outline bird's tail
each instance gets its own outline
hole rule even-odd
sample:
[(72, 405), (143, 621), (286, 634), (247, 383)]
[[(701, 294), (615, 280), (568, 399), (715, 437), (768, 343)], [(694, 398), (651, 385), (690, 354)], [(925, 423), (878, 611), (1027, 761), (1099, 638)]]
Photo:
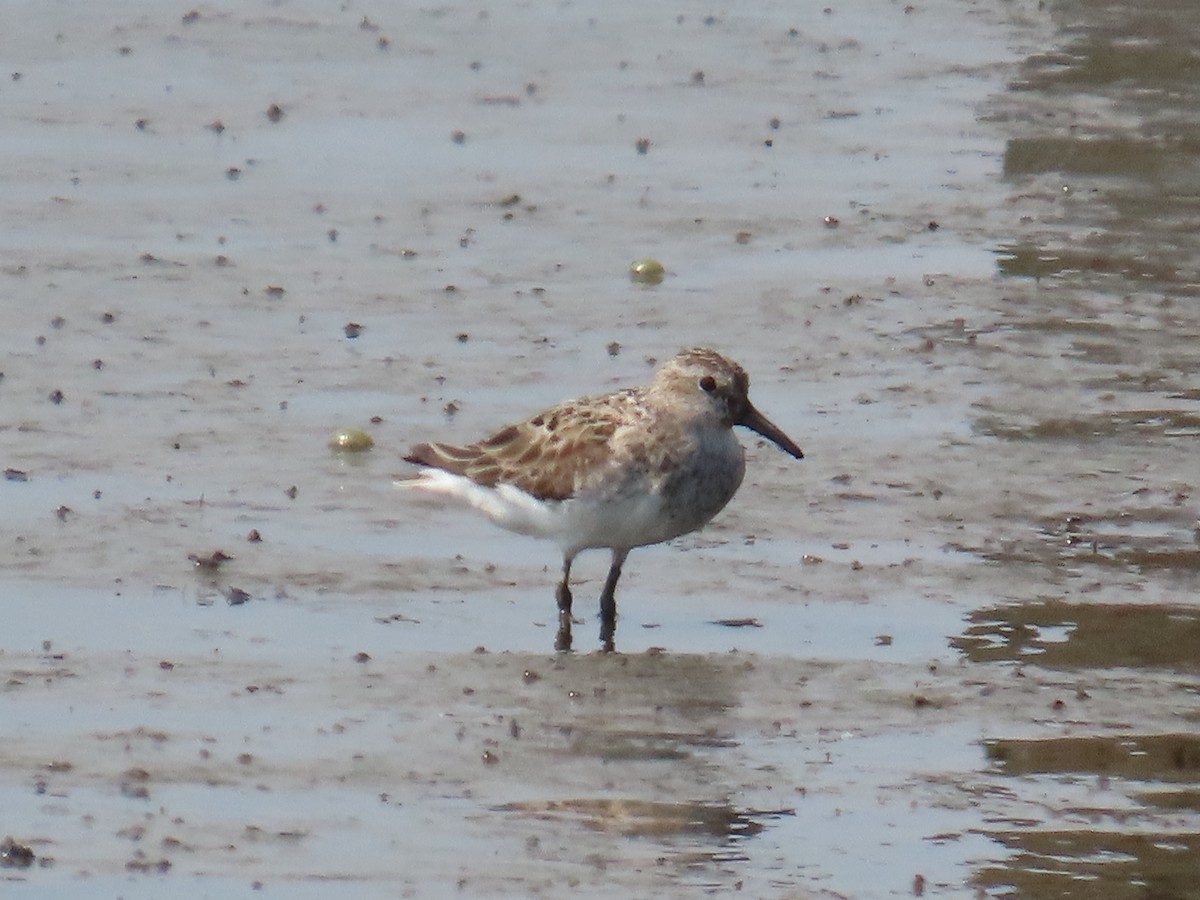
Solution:
[(397, 488), (414, 489), (463, 501), (481, 512), (499, 526), (512, 531), (538, 537), (556, 538), (561, 528), (560, 519), (562, 512), (561, 503), (541, 501), (510, 484), (499, 484), (493, 488), (484, 487), (463, 476), (433, 468), (426, 468), (415, 474), (394, 479), (392, 484)]

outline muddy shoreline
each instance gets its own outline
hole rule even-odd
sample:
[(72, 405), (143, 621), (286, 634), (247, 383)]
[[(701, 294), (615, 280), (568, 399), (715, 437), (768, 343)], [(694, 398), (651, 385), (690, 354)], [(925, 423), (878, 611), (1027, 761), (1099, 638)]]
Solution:
[[(1195, 91), (1177, 66), (1191, 6), (1146, 12), (1129, 41), (1123, 4), (934, 2), (906, 7), (853, 2), (809, 11), (767, 2), (753, 16), (626, 7), (334, 9), (306, 1), (172, 11), (132, 0), (86, 11), (26, 2), (0, 46), (9, 62), (0, 278), (5, 297), (0, 388), (0, 713), (9, 724), (0, 758), (1, 880), (21, 896), (326, 896), (332, 881), (360, 896), (692, 896), (699, 890), (755, 896), (1067, 896), (1084, 884), (1117, 896), (1193, 896), (1200, 855), (1196, 443), (1200, 281), (1190, 250)], [(554, 655), (556, 551), (390, 486), (414, 441), (470, 439), (556, 401), (643, 382), (655, 361), (695, 343), (717, 345), (748, 368), (755, 403), (806, 449), (802, 463), (749, 439), (746, 484), (704, 532), (632, 554), (621, 581), (618, 655), (592, 653), (604, 553), (578, 559), (576, 654)], [(332, 452), (331, 434), (360, 427), (376, 442), (367, 454)], [(662, 284), (631, 282), (631, 261), (662, 260)]]

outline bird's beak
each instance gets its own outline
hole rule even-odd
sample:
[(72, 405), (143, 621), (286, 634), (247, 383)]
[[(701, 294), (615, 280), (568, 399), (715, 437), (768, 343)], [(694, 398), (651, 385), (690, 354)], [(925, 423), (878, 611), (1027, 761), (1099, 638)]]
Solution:
[(740, 420), (734, 423), (746, 427), (772, 442), (785, 452), (797, 459), (802, 459), (804, 455), (802, 450), (777, 426), (756, 409), (753, 405), (747, 402), (745, 410)]

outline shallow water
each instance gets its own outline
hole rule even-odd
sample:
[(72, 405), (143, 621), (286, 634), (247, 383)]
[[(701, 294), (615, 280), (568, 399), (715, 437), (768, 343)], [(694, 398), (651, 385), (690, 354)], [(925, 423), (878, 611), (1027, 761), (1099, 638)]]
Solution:
[[(753, 15), (626, 6), (373, 10), (294, 2), (188, 12), (130, 0), (92, 9), (23, 2), (0, 43), (7, 65), (0, 230), (0, 442), (1, 690), (0, 830), (38, 856), (34, 868), (0, 867), (6, 886), (27, 896), (326, 896), (332, 881), (356, 895), (679, 896), (739, 889), (749, 896), (1195, 896), (1200, 825), (1195, 596), (1200, 585), (1195, 449), (1200, 420), (1195, 81), (1187, 37), (1200, 26), (1194, 4), (1054, 3), (758, 4)], [(754, 401), (807, 451), (799, 464), (750, 439), (747, 484), (703, 533), (632, 554), (621, 584), (617, 656), (592, 655), (590, 605), (608, 565), (603, 553), (578, 560), (576, 655), (553, 655), (555, 551), (390, 487), (412, 441), (472, 438), (550, 402), (644, 380), (650, 364), (693, 342), (718, 344), (752, 372)], [(370, 430), (377, 448), (358, 458), (329, 452), (328, 435), (346, 425)], [(660, 258), (669, 277), (652, 289), (628, 281), (630, 261)], [(190, 563), (219, 549), (235, 558), (211, 572)]]

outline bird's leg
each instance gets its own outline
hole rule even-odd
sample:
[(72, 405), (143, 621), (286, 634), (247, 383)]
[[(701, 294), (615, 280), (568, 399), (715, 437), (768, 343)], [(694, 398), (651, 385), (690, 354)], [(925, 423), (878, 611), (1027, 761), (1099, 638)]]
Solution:
[(559, 626), (555, 642), (555, 650), (560, 651), (569, 651), (572, 646), (571, 619), (572, 596), (569, 586), (570, 567), (574, 557), (565, 557), (564, 562), (562, 579), (556, 590), (556, 599), (559, 611)]
[(615, 648), (616, 611), (615, 590), (628, 550), (612, 549), (612, 561), (600, 599), (600, 617), (601, 621), (600, 638), (604, 652), (613, 652)]

